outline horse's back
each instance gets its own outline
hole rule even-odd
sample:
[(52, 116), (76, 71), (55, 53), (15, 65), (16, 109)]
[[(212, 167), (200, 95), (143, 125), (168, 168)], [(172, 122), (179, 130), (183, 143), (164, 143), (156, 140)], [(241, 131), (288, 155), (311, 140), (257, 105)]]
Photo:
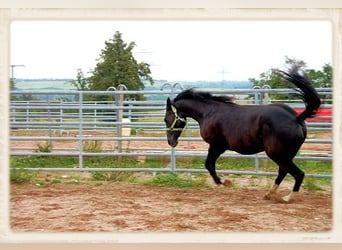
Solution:
[(304, 125), (298, 123), (295, 111), (285, 104), (272, 104), (270, 105), (236, 105), (234, 111), (224, 112), (225, 111), (220, 112), (222, 117), (221, 122), (221, 130), (229, 149), (244, 154), (256, 153), (265, 150), (267, 151), (270, 146), (274, 149), (276, 143), (278, 149), (289, 147), (291, 145), (297, 148), (295, 145), (301, 145), (304, 140), (306, 135)]
[(232, 125), (241, 129), (245, 128), (250, 129), (257, 126), (263, 125), (262, 123), (266, 123), (273, 126), (285, 127), (293, 125), (293, 126), (297, 127), (298, 124), (296, 112), (286, 104), (272, 104), (268, 105), (235, 105), (235, 111), (226, 113), (222, 110), (222, 114), (224, 114)]

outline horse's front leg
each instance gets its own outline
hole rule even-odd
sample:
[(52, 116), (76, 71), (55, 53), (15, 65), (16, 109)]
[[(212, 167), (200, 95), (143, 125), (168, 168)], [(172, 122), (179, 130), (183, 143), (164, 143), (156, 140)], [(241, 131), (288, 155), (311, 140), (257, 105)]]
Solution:
[(225, 148), (223, 147), (219, 147), (212, 144), (210, 144), (207, 157), (205, 164), (206, 169), (208, 170), (213, 179), (216, 184), (223, 184), (221, 180), (217, 175), (215, 167), (216, 161), (221, 154), (225, 151)]

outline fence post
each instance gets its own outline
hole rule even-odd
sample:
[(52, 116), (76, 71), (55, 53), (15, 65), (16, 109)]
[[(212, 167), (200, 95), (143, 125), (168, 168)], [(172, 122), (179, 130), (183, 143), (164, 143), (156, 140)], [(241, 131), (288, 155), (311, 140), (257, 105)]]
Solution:
[[(269, 104), (270, 102), (269, 94), (268, 92), (264, 92), (263, 94), (262, 101), (261, 99), (262, 104)], [(270, 90), (272, 88), (268, 85), (264, 85), (263, 84), (262, 89), (266, 89)]]
[[(263, 99), (262, 94), (262, 93), (257, 91), (261, 89), (259, 86), (254, 86), (253, 89), (256, 90), (254, 94), (255, 100), (255, 104), (258, 105), (262, 104)], [(255, 154), (254, 163), (255, 161), (255, 173), (258, 173), (259, 171), (259, 158), (258, 154)]]
[[(64, 128), (63, 123), (63, 101), (61, 98), (60, 103), (60, 109), (59, 116), (60, 114), (59, 121), (60, 122), (59, 129), (59, 134), (62, 135), (63, 133)], [(57, 129), (56, 130), (57, 132)]]
[(51, 116), (52, 111), (51, 108), (50, 95), (45, 96), (47, 97), (48, 107), (47, 112), (48, 112), (47, 116), (48, 114), (48, 131), (49, 143), (52, 143), (51, 137), (53, 136), (52, 129), (51, 130), (52, 120)]
[[(119, 93), (118, 96), (117, 104), (118, 108), (117, 113), (117, 124), (118, 122), (117, 129), (117, 134), (118, 138), (121, 138), (122, 136), (122, 129), (123, 113), (123, 109), (122, 109), (124, 97), (123, 99), (123, 93)], [(127, 88), (125, 85), (121, 84), (117, 86), (117, 90), (120, 91), (127, 90)], [(118, 140), (118, 152), (121, 153), (122, 151), (122, 141), (120, 140)]]
[[(261, 98), (261, 93), (257, 91), (255, 91), (254, 94), (254, 103), (257, 105), (261, 104), (260, 100)], [(260, 86), (254, 86), (253, 89), (254, 90), (260, 89)]]
[(97, 107), (96, 107), (98, 103), (97, 102), (96, 100), (94, 103), (95, 104), (94, 115), (94, 127), (93, 127), (96, 131), (97, 125)]
[[(262, 104), (264, 105), (269, 104), (269, 93), (267, 92), (263, 92), (256, 94), (255, 104)], [(259, 155), (257, 154), (255, 154), (255, 172), (257, 173), (259, 172), (260, 164)], [(254, 89), (271, 89), (272, 88), (268, 85), (263, 85), (262, 88), (258, 87), (260, 86), (255, 86)]]
[(26, 104), (27, 104), (26, 109), (26, 129), (28, 130), (29, 129), (29, 125), (28, 125), (30, 120), (30, 116), (29, 105), (29, 101), (27, 101)]
[(83, 92), (81, 91), (79, 91), (79, 127), (79, 168), (83, 168)]

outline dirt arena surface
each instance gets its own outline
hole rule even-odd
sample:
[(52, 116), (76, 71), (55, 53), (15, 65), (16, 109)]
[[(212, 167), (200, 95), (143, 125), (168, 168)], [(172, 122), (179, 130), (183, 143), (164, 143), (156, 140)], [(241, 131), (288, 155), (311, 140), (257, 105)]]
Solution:
[[(182, 231), (193, 232), (322, 232), (332, 229), (332, 195), (331, 190), (319, 191), (301, 191), (297, 199), (290, 203), (283, 203), (276, 199), (272, 200), (264, 200), (263, 196), (267, 192), (266, 188), (243, 186), (239, 189), (224, 187), (209, 189), (193, 189), (149, 186), (119, 182), (104, 182), (95, 184), (90, 183), (70, 184), (63, 183), (43, 186), (37, 186), (29, 183), (25, 184), (12, 184), (10, 188), (10, 225), (12, 230), (16, 232), (159, 232), (178, 232)], [(279, 195), (285, 195), (291, 190), (286, 186), (280, 188)]]
[[(270, 183), (260, 186), (250, 185), (247, 177), (243, 177), (238, 180), (234, 179), (233, 182), (239, 181), (239, 188), (217, 187), (210, 189), (191, 189), (168, 187), (155, 187), (119, 182), (87, 182), (76, 184), (63, 183), (40, 186), (31, 183), (21, 184), (11, 184), (10, 191), (10, 226), (13, 231), (20, 232), (172, 232), (178, 231), (193, 232), (323, 232), (332, 229), (332, 192), (330, 187), (322, 191), (307, 191), (302, 189), (297, 199), (288, 204), (282, 202), (277, 199), (264, 201), (263, 197), (270, 187)], [(304, 144), (302, 150), (308, 150), (331, 151), (331, 144)], [(78, 142), (57, 142), (53, 143), (55, 148), (62, 147), (78, 150)], [(294, 182), (290, 177), (290, 183), (283, 182), (279, 191), (279, 197), (288, 194)], [(17, 146), (36, 147), (36, 142), (23, 141), (18, 142), (12, 141), (11, 146)], [(136, 142), (132, 141), (129, 146), (140, 148), (154, 146), (152, 142)], [(198, 149), (208, 147), (203, 141), (191, 143)], [(103, 142), (103, 148), (114, 149), (113, 141)], [(330, 133), (319, 136), (323, 138), (332, 138)], [(167, 142), (157, 144), (161, 147), (168, 148)], [(181, 142), (178, 148), (182, 148), (187, 145)], [(101, 133), (95, 136), (103, 136)]]

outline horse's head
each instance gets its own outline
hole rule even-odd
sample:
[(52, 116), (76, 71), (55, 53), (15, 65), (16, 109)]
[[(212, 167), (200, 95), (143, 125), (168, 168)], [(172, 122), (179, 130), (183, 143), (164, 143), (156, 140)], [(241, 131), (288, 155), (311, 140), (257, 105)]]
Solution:
[(164, 121), (166, 125), (166, 131), (168, 143), (171, 147), (176, 147), (178, 143), (178, 139), (182, 132), (182, 131), (186, 125), (186, 119), (185, 117), (181, 117), (176, 108), (171, 102), (170, 98), (167, 99), (166, 110), (164, 120)]

